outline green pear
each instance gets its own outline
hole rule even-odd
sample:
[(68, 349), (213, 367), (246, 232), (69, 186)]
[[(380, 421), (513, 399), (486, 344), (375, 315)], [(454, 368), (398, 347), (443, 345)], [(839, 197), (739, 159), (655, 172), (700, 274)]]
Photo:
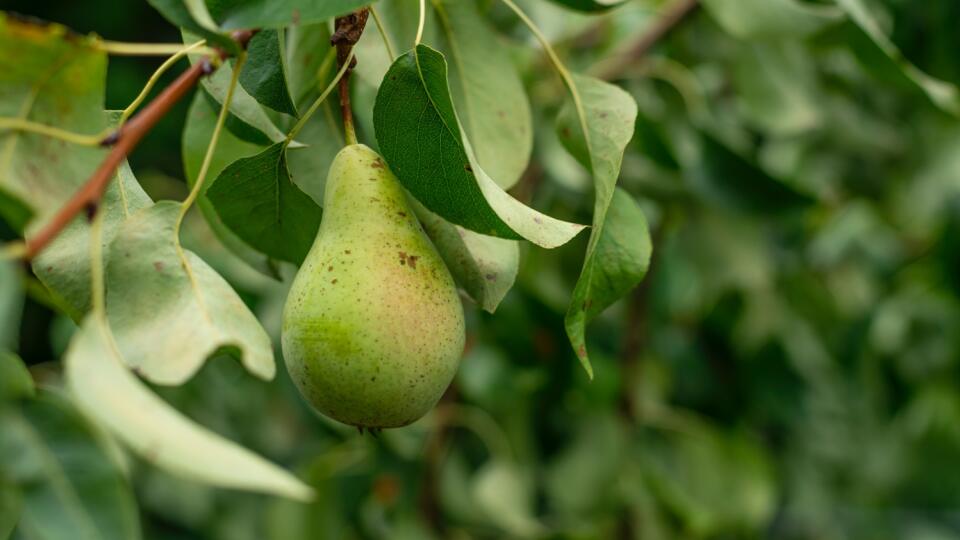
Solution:
[(400, 427), (416, 421), (435, 405), (454, 377), (464, 348), (465, 334), (463, 308), (451, 275), (421, 227), (406, 198), (406, 193), (379, 155), (365, 145), (351, 144), (339, 152), (331, 166), (325, 189), (325, 207), (317, 238), (292, 284), (283, 313), (282, 348), (288, 371), (304, 397), (320, 412), (346, 424), (368, 428)]

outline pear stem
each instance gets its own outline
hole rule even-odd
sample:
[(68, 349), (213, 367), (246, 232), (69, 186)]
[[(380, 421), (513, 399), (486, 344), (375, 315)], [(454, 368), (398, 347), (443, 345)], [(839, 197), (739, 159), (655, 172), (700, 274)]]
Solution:
[(357, 139), (350, 102), (349, 89), (349, 81), (351, 70), (356, 66), (356, 58), (351, 54), (354, 46), (359, 40), (365, 27), (369, 13), (368, 8), (363, 8), (347, 15), (335, 18), (335, 31), (331, 37), (331, 45), (336, 46), (338, 65), (341, 69), (347, 64), (347, 69), (340, 78), (338, 85), (339, 91), (341, 112), (344, 126), (345, 140), (347, 145), (357, 144)]

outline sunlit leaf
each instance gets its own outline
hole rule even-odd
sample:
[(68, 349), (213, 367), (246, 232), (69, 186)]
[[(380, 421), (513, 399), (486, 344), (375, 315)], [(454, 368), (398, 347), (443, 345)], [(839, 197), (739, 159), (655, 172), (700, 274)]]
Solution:
[(0, 411), (0, 459), (0, 474), (16, 485), (22, 496), (22, 509), (18, 527), (25, 537), (55, 540), (61, 538), (130, 540), (140, 538), (139, 520), (132, 492), (123, 474), (99, 440), (99, 435), (65, 398), (48, 391), (40, 391), (36, 398)]
[[(276, 368), (269, 338), (255, 317), (226, 281), (195, 254), (180, 247), (175, 238), (174, 228), (180, 205), (166, 200), (139, 211), (123, 222), (110, 246), (106, 273), (108, 314), (119, 352), (128, 364), (149, 380), (161, 384), (179, 384), (190, 378), (212, 354), (228, 351), (238, 357), (249, 372), (263, 379), (273, 378)], [(176, 339), (158, 339), (157, 328)]]
[[(311, 498), (312, 490), (286, 471), (243, 448), (190, 421), (153, 394), (132, 374), (125, 368), (114, 344), (109, 329), (98, 317), (88, 317), (74, 337), (66, 355), (65, 366), (68, 385), (77, 402), (87, 414), (105, 425), (146, 461), (189, 479), (222, 487), (258, 491), (304, 500)], [(136, 358), (129, 358), (131, 364), (142, 363)]]
[[(593, 226), (583, 266), (565, 318), (567, 334), (580, 361), (592, 377), (592, 372), (584, 335), (587, 322), (627, 292), (644, 277), (649, 260), (651, 247), (645, 218), (636, 203), (625, 192), (615, 197), (615, 189), (625, 148), (633, 136), (637, 107), (632, 97), (618, 87), (591, 77), (573, 74), (573, 80), (583, 109), (578, 109), (576, 103), (568, 103), (558, 116), (558, 133), (565, 147), (592, 174), (595, 192)], [(612, 204), (613, 212), (608, 214)]]
[(374, 120), (379, 147), (391, 168), (407, 189), (425, 206), (448, 221), (474, 231), (510, 239), (524, 238), (543, 247), (551, 248), (564, 244), (582, 230), (583, 226), (558, 220), (527, 207), (502, 190), (477, 163), (470, 145), (462, 131), (451, 101), (447, 78), (446, 62), (440, 53), (424, 45), (419, 45), (395, 61), (381, 84), (374, 109)]

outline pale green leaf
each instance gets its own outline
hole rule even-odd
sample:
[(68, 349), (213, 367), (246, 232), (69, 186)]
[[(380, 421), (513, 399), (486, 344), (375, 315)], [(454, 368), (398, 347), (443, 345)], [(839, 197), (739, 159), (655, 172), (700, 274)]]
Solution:
[(179, 384), (189, 379), (212, 354), (230, 352), (239, 357), (248, 371), (263, 379), (273, 378), (276, 368), (269, 338), (255, 317), (226, 281), (192, 252), (180, 248), (175, 238), (174, 224), (180, 209), (180, 204), (164, 201), (138, 211), (123, 223), (110, 246), (106, 272), (108, 317), (120, 352), (129, 365), (151, 381), (160, 384)]
[[(69, 388), (85, 412), (105, 425), (145, 460), (178, 475), (216, 486), (264, 492), (306, 501), (312, 497), (312, 490), (286, 471), (251, 452), (190, 421), (151, 392), (125, 368), (106, 325), (98, 318), (90, 317), (84, 322), (72, 341), (65, 360), (66, 375)], [(130, 363), (139, 363), (134, 357)], [(181, 335), (172, 330), (171, 335)]]
[(529, 537), (541, 535), (545, 532), (545, 527), (533, 516), (533, 488), (525, 470), (515, 463), (503, 461), (492, 461), (483, 466), (476, 474), (472, 488), (474, 497), (479, 507), (489, 520), (515, 536), (522, 537)]
[(796, 0), (704, 0), (704, 5), (708, 11), (726, 31), (737, 37), (745, 39), (770, 39), (775, 40), (808, 36), (842, 20), (843, 12), (834, 6), (824, 5), (816, 5)]

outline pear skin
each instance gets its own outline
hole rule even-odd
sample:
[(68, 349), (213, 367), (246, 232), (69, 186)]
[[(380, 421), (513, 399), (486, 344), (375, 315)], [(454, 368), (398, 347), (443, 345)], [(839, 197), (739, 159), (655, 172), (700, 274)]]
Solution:
[(325, 208), (317, 238), (293, 282), (283, 311), (282, 348), (288, 371), (305, 399), (318, 411), (341, 422), (363, 428), (387, 428), (407, 425), (417, 420), (435, 405), (454, 377), (464, 348), (465, 330), (462, 304), (450, 273), (422, 229), (406, 199), (406, 193), (380, 156), (363, 144), (353, 144), (342, 149), (332, 163), (325, 188)]

